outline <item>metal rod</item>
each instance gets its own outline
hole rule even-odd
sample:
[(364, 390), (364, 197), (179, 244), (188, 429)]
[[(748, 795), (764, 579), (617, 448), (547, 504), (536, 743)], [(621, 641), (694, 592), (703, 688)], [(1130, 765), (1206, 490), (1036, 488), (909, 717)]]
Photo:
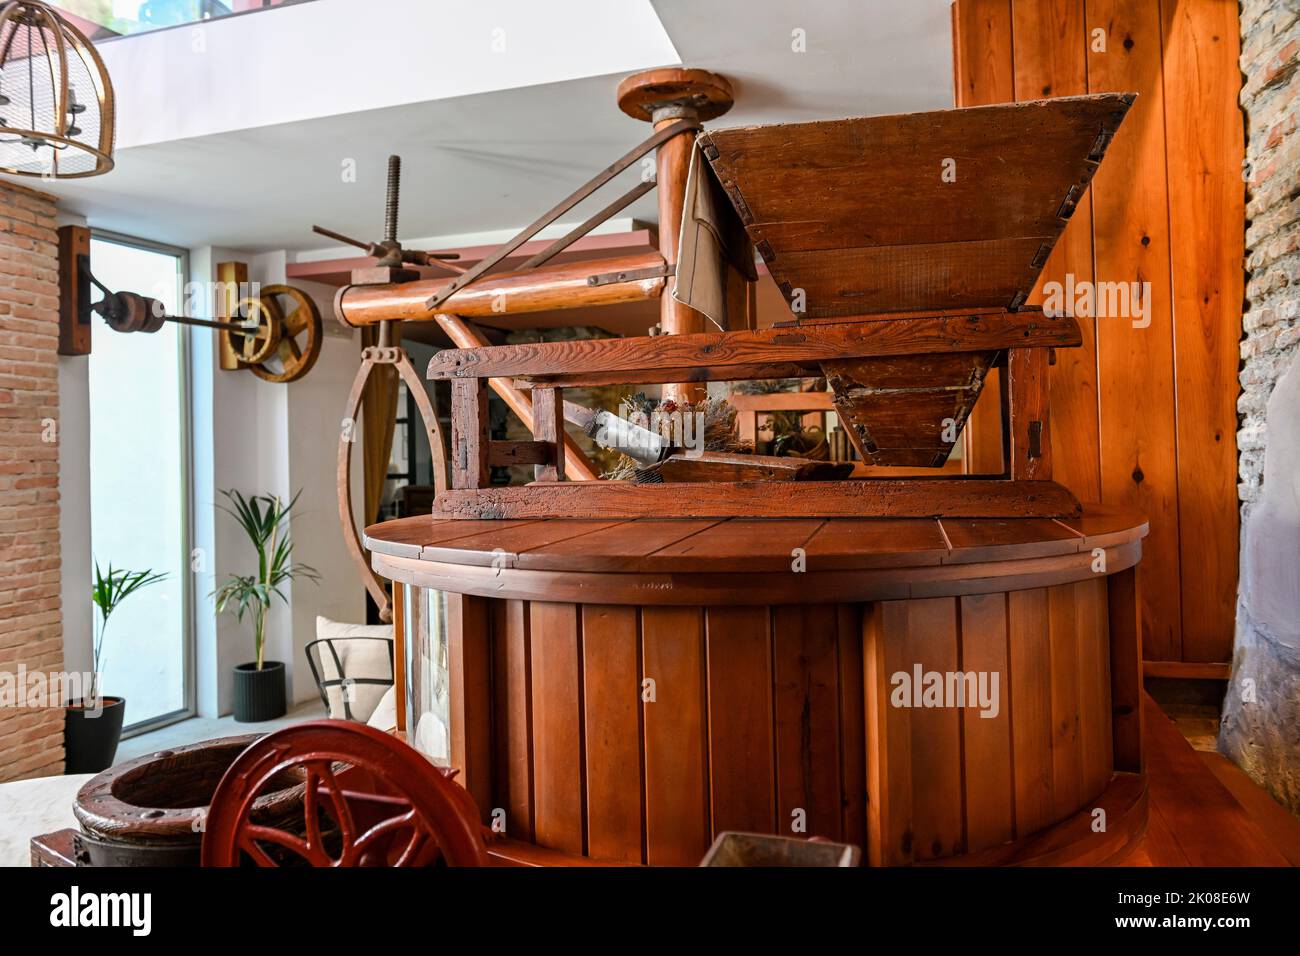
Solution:
[(399, 155), (389, 155), (388, 160), (387, 187), (386, 192), (384, 234), (385, 241), (395, 242), (397, 238), (400, 182), (400, 171), (401, 161)]
[(372, 244), (355, 239), (333, 231), (318, 225), (313, 225), (312, 229), (316, 233), (343, 243), (357, 247), (367, 251), (371, 248)]
[(656, 181), (652, 179), (640, 183), (616, 200), (600, 210), (562, 237), (521, 265), (518, 271), (530, 269), (541, 265), (617, 213), (648, 192), (656, 186)]
[(701, 128), (697, 120), (680, 120), (658, 131), (577, 190), (474, 267), (446, 286), (426, 302), (426, 309), (433, 311), (456, 292), (487, 272), (516, 249), (631, 165), (662, 143), (681, 133)]

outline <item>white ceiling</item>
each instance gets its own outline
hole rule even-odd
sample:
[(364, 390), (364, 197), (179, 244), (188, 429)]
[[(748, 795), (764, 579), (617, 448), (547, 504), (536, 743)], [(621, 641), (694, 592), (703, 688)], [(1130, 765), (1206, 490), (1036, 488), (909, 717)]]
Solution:
[[(613, 100), (622, 72), (459, 95), (291, 122), (282, 122), (118, 149), (116, 170), (97, 179), (39, 184), (62, 197), (64, 210), (87, 217), (92, 226), (188, 247), (211, 245), (254, 251), (319, 249), (330, 244), (309, 233), (313, 222), (364, 238), (378, 238), (382, 223), (384, 163), (390, 151), (403, 155), (401, 235), (426, 237), (516, 228), (524, 225), (649, 134), (649, 127), (622, 115)], [(811, 0), (799, 4), (773, 0), (650, 0), (682, 64), (720, 71), (734, 83), (737, 106), (714, 127), (946, 108), (952, 105), (949, 0)], [(606, 49), (591, 63), (627, 63), (627, 72), (666, 64), (642, 59), (662, 55), (663, 43), (646, 43), (644, 21), (633, 19), (635, 36), (605, 36)], [(349, 0), (321, 1), (241, 18), (249, 22)], [(318, 58), (355, 56), (344, 30), (334, 50), (314, 49)], [(647, 222), (656, 218), (652, 193), (631, 210)], [(575, 222), (613, 197), (613, 191), (600, 195), (569, 218)], [(792, 30), (805, 30), (807, 53), (792, 52)], [(357, 182), (344, 182), (341, 172), (347, 160), (356, 160)], [(428, 56), (438, 56), (439, 36), (427, 35)], [(564, 3), (550, 3), (546, 8), (563, 18)], [(290, 90), (268, 90), (266, 95), (296, 95)], [(112, 41), (123, 48), (144, 38)], [(590, 29), (587, 20), (571, 28)], [(532, 75), (556, 75), (540, 68)]]

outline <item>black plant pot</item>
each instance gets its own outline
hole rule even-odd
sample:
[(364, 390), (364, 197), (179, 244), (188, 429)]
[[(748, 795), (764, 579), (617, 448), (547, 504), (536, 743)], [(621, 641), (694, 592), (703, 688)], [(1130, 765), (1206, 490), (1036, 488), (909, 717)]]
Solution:
[(112, 766), (122, 732), (125, 707), (125, 698), (104, 696), (100, 702), (100, 708), (87, 708), (80, 699), (70, 700), (65, 712), (65, 774), (98, 773)]
[(262, 722), (283, 716), (286, 712), (285, 668), (283, 663), (278, 661), (264, 661), (262, 670), (258, 670), (255, 662), (234, 666), (234, 717), (237, 722)]

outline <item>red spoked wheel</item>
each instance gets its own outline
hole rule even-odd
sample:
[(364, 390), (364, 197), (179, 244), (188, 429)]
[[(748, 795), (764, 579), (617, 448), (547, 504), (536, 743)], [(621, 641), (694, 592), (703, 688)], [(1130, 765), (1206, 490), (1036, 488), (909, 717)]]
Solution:
[[(306, 865), (314, 867), (431, 866), (440, 860), (451, 866), (481, 866), (489, 863), (476, 808), (470, 795), (417, 752), (393, 736), (369, 727), (345, 721), (319, 720), (295, 725), (270, 734), (246, 748), (224, 774), (210, 804), (202, 845), (202, 866), (229, 867), (242, 865), (246, 859), (259, 866)], [(251, 822), (250, 811), (260, 794), (282, 787), (285, 773), (303, 773), (305, 785), (302, 822), (288, 829)]]

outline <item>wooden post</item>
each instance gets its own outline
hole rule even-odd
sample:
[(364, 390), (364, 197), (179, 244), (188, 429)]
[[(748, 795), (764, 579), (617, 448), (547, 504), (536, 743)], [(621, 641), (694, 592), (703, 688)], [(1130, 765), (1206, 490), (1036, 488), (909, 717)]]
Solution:
[(1049, 425), (1049, 350), (1044, 348), (1013, 348), (1008, 350), (1006, 394), (1009, 428), (1009, 459), (1010, 477), (1014, 480), (1050, 480), (1052, 471)]
[(406, 720), (406, 689), (405, 638), (407, 623), (405, 612), (405, 584), (395, 581), (392, 584), (393, 654), (393, 668), (395, 695), (395, 728), (400, 733), (407, 731)]
[[(682, 120), (704, 121), (721, 115), (731, 108), (733, 97), (730, 84), (722, 77), (704, 70), (671, 68), (649, 71), (628, 77), (620, 84), (617, 95), (619, 106), (628, 115), (652, 123), (656, 132)], [(658, 147), (656, 155), (656, 174), (659, 214), (658, 231), (660, 255), (670, 268), (676, 265), (687, 180), (697, 131), (686, 131), (669, 139)], [(670, 279), (660, 299), (660, 327), (664, 334), (698, 333), (705, 330), (705, 316), (677, 301), (671, 294), (676, 280)], [(663, 388), (663, 398), (679, 402), (696, 402), (707, 396), (706, 384), (698, 383), (667, 383)]]
[(563, 406), (563, 389), (545, 387), (532, 389), (533, 417), (533, 433), (536, 441), (549, 443), (554, 450), (551, 463), (535, 466), (535, 478), (539, 481), (565, 481), (564, 427)]
[(452, 444), (451, 481), (453, 489), (476, 489), (486, 487), (489, 483), (487, 404), (487, 385), (485, 379), (458, 379), (452, 382)]

